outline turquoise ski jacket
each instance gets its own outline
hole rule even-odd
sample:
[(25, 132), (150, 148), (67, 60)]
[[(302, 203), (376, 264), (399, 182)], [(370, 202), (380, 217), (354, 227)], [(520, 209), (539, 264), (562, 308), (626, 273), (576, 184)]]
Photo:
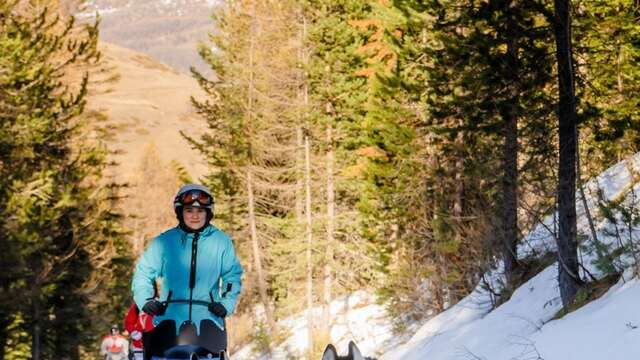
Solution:
[[(154, 283), (159, 279), (160, 287), (159, 301), (166, 301), (170, 291), (171, 301), (168, 306), (165, 313), (154, 317), (154, 326), (165, 320), (174, 320), (178, 330), (184, 321), (191, 320), (199, 330), (201, 321), (207, 319), (211, 320), (224, 330), (224, 321), (210, 312), (205, 304), (213, 300), (222, 304), (230, 315), (233, 312), (241, 289), (241, 278), (243, 269), (236, 255), (232, 241), (226, 234), (212, 225), (209, 225), (199, 233), (194, 247), (194, 233), (188, 233), (177, 227), (169, 230), (154, 238), (139, 260), (132, 281), (132, 289), (135, 303), (141, 310), (145, 303), (154, 297)], [(192, 304), (191, 311), (188, 301), (190, 297), (199, 304)], [(190, 281), (194, 284), (193, 290), (190, 289)]]

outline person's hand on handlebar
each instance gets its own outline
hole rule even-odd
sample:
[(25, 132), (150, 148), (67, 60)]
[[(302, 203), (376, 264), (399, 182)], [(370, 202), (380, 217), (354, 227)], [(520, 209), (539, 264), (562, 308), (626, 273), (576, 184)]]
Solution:
[(208, 310), (215, 315), (221, 318), (222, 318), (226, 317), (227, 313), (226, 309), (221, 303), (217, 302), (211, 302), (208, 306)]
[(165, 309), (165, 305), (161, 302), (155, 299), (153, 299), (145, 303), (145, 304), (142, 309), (143, 312), (149, 315), (160, 315), (164, 314)]

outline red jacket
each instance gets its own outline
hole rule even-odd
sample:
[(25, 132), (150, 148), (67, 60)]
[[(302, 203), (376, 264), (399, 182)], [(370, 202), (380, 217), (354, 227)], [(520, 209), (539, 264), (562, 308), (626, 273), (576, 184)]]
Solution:
[(142, 333), (153, 330), (154, 327), (152, 321), (154, 317), (143, 312), (139, 311), (135, 303), (132, 304), (124, 320), (124, 329), (129, 332), (132, 342), (133, 349), (143, 349), (142, 338)]
[(101, 348), (100, 352), (103, 356), (107, 355), (106, 359), (124, 359), (127, 357), (129, 349), (128, 348), (128, 341), (122, 335), (116, 334), (118, 335), (108, 335), (104, 337), (101, 344)]

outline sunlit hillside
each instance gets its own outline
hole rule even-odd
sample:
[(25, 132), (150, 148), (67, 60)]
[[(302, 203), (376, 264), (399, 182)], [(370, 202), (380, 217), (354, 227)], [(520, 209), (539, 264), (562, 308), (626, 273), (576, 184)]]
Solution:
[(138, 0), (96, 0), (88, 1), (85, 9), (78, 15), (82, 20), (92, 18), (97, 12), (100, 16), (100, 34), (101, 40), (148, 54), (184, 73), (189, 73), (190, 66), (195, 66), (202, 71), (206, 71), (207, 67), (197, 53), (197, 43), (206, 39), (208, 34), (213, 28), (213, 22), (211, 18), (212, 6), (217, 2), (213, 0), (174, 0), (160, 1)]
[[(173, 214), (171, 204), (173, 193), (178, 186), (175, 182), (180, 171), (186, 171), (194, 180), (205, 173), (205, 162), (198, 153), (191, 149), (180, 133), (196, 134), (204, 130), (205, 124), (193, 111), (189, 97), (200, 92), (195, 80), (146, 55), (111, 44), (103, 43), (99, 46), (104, 60), (93, 78), (88, 100), (88, 110), (97, 114), (96, 129), (112, 153), (111, 158), (117, 165), (109, 170), (109, 176), (118, 183), (130, 184), (124, 204), (127, 214), (141, 211), (131, 208), (135, 206), (153, 206), (164, 214), (159, 216), (154, 211), (155, 221), (145, 217), (145, 232), (147, 237), (173, 223)], [(151, 205), (146, 196), (155, 200)], [(149, 211), (142, 216), (151, 216)]]

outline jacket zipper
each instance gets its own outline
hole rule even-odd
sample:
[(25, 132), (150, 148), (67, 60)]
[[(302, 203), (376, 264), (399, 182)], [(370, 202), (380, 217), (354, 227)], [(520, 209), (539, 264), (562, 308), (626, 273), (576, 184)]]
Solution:
[(192, 323), (192, 302), (193, 290), (195, 286), (196, 275), (197, 255), (197, 248), (199, 236), (199, 232), (195, 232), (192, 243), (191, 260), (190, 273), (189, 286), (190, 290), (189, 299), (189, 322)]

